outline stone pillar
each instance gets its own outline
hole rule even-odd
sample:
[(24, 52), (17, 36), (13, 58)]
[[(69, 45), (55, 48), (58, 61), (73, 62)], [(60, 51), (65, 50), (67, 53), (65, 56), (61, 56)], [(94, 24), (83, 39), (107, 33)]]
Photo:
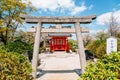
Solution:
[(62, 25), (60, 24), (56, 24), (56, 28), (58, 29), (61, 29), (62, 27)]
[(36, 77), (37, 71), (38, 59), (39, 49), (40, 41), (40, 37), (41, 33), (40, 35), (42, 24), (40, 21), (37, 25), (35, 37), (34, 44), (33, 56), (32, 65), (33, 73), (32, 74), (35, 79)]
[(43, 46), (46, 47), (46, 37), (45, 36), (43, 40), (44, 40)]
[(86, 58), (84, 48), (83, 42), (82, 35), (80, 28), (80, 23), (78, 22), (76, 22), (75, 25), (76, 36), (78, 45), (78, 52), (80, 60), (81, 70), (83, 74), (85, 72), (86, 62)]

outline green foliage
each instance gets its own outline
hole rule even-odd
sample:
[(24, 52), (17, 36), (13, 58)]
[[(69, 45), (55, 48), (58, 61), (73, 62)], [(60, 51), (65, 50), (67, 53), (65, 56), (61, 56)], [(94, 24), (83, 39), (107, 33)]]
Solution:
[(106, 42), (104, 42), (101, 44), (100, 45), (96, 50), (95, 56), (98, 58), (100, 58), (104, 55), (106, 54)]
[(95, 57), (100, 58), (101, 58), (102, 55), (106, 53), (106, 41), (104, 40), (94, 40), (96, 41), (92, 41), (86, 48), (88, 48), (86, 49), (93, 53)]
[(105, 41), (108, 36), (104, 31), (101, 31), (97, 33), (96, 36), (97, 40), (103, 41), (104, 39)]
[(91, 36), (88, 34), (87, 34), (83, 36), (83, 41), (85, 48), (92, 40), (92, 36)]
[(0, 29), (3, 29), (1, 30), (3, 31), (0, 30), (0, 41), (4, 43), (5, 45), (10, 42), (14, 40), (13, 39), (15, 32), (17, 28), (22, 26), (23, 21), (20, 15), (21, 14), (25, 14), (29, 13), (34, 10), (34, 9), (30, 3), (27, 4), (22, 2), (24, 0), (0, 0), (0, 15), (2, 18), (0, 20)]
[(120, 80), (120, 52), (116, 53), (112, 53), (109, 55), (105, 55), (99, 60), (95, 63), (91, 62), (89, 62), (88, 66), (86, 68), (86, 72), (82, 74), (81, 78), (78, 80)]
[[(86, 47), (87, 49), (88, 50), (94, 54), (96, 56), (94, 57), (101, 58), (105, 53), (106, 55), (106, 41), (104, 40), (96, 40), (92, 41), (89, 45), (88, 43), (88, 46)], [(118, 51), (120, 51), (120, 39), (118, 39)]]
[(68, 41), (70, 48), (74, 53), (76, 51), (77, 41), (71, 39), (71, 40)]
[(118, 45), (117, 48), (118, 46), (118, 51), (120, 51), (120, 39), (118, 39)]
[(20, 41), (17, 41), (9, 43), (6, 45), (5, 46), (8, 50), (8, 52), (16, 52), (20, 54), (25, 54), (26, 52), (26, 50), (28, 50), (32, 51), (32, 46), (24, 42)]
[(39, 51), (40, 53), (45, 51), (46, 47), (43, 46), (39, 48)]
[(35, 37), (33, 33), (25, 32), (22, 30), (18, 30), (20, 31), (16, 31), (15, 35), (14, 40), (20, 40), (25, 42), (29, 44), (33, 44), (34, 42), (34, 37)]
[(2, 53), (6, 53), (10, 51), (6, 48), (6, 47), (2, 45), (1, 47), (0, 45), (0, 52)]
[(20, 54), (12, 52), (7, 52), (7, 49), (4, 47), (0, 47), (0, 80), (32, 80), (32, 76), (30, 74), (32, 70), (31, 66), (28, 61), (27, 58)]

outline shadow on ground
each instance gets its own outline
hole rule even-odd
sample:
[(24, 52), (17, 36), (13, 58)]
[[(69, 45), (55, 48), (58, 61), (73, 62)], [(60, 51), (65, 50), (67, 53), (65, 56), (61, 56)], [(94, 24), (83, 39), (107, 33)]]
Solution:
[(37, 72), (37, 78), (39, 78), (43, 76), (44, 75), (50, 73), (48, 74), (53, 73), (74, 73), (74, 72), (80, 76), (81, 74), (81, 69), (68, 70), (44, 70), (38, 69)]

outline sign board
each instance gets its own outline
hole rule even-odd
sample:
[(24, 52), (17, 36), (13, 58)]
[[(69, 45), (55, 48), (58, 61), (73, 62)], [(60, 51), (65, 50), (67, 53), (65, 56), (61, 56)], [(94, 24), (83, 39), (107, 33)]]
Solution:
[(107, 44), (106, 49), (107, 47), (106, 51), (108, 55), (109, 54), (112, 52), (117, 52), (117, 39), (112, 37), (111, 37), (107, 39)]

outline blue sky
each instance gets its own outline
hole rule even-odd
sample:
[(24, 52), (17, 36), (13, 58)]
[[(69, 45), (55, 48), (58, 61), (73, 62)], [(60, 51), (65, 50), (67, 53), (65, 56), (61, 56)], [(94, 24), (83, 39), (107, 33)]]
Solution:
[(31, 1), (32, 5), (36, 7), (37, 9), (38, 10), (28, 15), (37, 16), (86, 16), (94, 14), (98, 15), (97, 16), (97, 18), (90, 24), (85, 24), (81, 25), (84, 27), (88, 27), (89, 28), (91, 33), (95, 33), (102, 30), (106, 30), (107, 29), (105, 24), (104, 23), (109, 21), (111, 15), (113, 12), (113, 15), (117, 18), (117, 22), (120, 23), (120, 0), (26, 0), (28, 1), (24, 0), (22, 1), (25, 2)]

